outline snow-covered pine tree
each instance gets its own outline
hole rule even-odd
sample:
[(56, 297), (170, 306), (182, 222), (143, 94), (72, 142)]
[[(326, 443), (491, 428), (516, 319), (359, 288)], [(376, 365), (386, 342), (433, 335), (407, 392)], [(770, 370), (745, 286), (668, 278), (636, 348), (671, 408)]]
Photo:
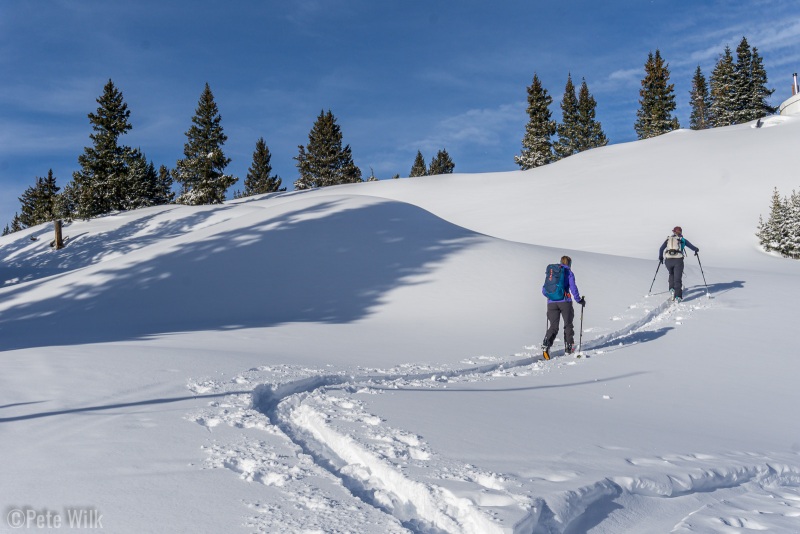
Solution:
[(148, 162), (146, 156), (139, 150), (134, 150), (130, 155), (128, 163), (128, 186), (125, 190), (126, 195), (120, 204), (120, 209), (130, 210), (154, 205), (163, 204), (160, 200), (158, 192), (158, 185), (159, 177), (152, 162)]
[(553, 144), (555, 159), (563, 159), (579, 152), (579, 143), (578, 141), (580, 120), (578, 106), (578, 100), (576, 96), (574, 84), (571, 79), (571, 73), (568, 77), (561, 103), (562, 119), (556, 129), (558, 138)]
[(794, 189), (790, 196), (785, 199), (786, 209), (786, 235), (783, 241), (784, 254), (794, 259), (800, 259), (800, 194)]
[(328, 109), (327, 113), (322, 110), (309, 134), (308, 146), (298, 145), (299, 153), (295, 158), (300, 175), (293, 185), (298, 190), (342, 184), (362, 182), (361, 171), (353, 162), (350, 145), (342, 146), (343, 137), (340, 129), (332, 112)]
[(438, 151), (436, 156), (432, 159), (428, 169), (428, 173), (427, 174), (432, 176), (436, 175), (449, 174), (453, 173), (455, 165), (446, 150), (444, 149)]
[(757, 226), (757, 231), (755, 235), (759, 239), (759, 243), (765, 250), (769, 250), (768, 245), (770, 241), (770, 235), (771, 229), (769, 225), (769, 221), (764, 221), (763, 216), (759, 214), (759, 220)]
[(281, 191), (285, 191), (287, 188), (281, 188), (282, 179), (277, 175), (271, 175), (272, 170), (271, 161), (271, 154), (263, 136), (257, 140), (253, 156), (252, 163), (248, 170), (244, 183), (244, 191), (240, 196), (249, 196), (269, 193)]
[(78, 196), (75, 191), (75, 184), (71, 180), (63, 189), (59, 195), (57, 195), (55, 202), (55, 218), (71, 221), (77, 216), (78, 211), (75, 202)]
[(710, 77), (710, 116), (713, 127), (722, 127), (734, 124), (737, 103), (735, 90), (734, 69), (734, 64), (730, 47), (726, 46), (724, 52), (720, 57)]
[(173, 181), (172, 173), (165, 165), (161, 165), (158, 171), (158, 175), (156, 187), (156, 193), (157, 205), (168, 204), (174, 202), (175, 196), (174, 192), (172, 191)]
[(231, 175), (224, 174), (224, 170), (232, 159), (225, 157), (222, 147), (227, 140), (221, 125), (221, 116), (208, 83), (206, 83), (192, 119), (192, 125), (185, 134), (187, 138), (184, 148), (184, 158), (177, 161), (173, 176), (174, 180), (181, 184), (181, 193), (177, 199), (178, 203), (191, 205), (210, 204), (219, 204), (224, 201), (227, 189), (239, 180)]
[(20, 219), (19, 213), (15, 213), (15, 215), (13, 219), (12, 220), (9, 233), (12, 233), (17, 232), (25, 228), (24, 227), (24, 226)]
[(72, 202), (75, 206), (77, 216), (86, 219), (117, 209), (121, 209), (120, 205), (126, 194), (127, 163), (132, 149), (118, 144), (118, 139), (132, 128), (129, 119), (130, 113), (121, 93), (109, 78), (102, 95), (96, 100), (99, 105), (97, 112), (88, 115), (94, 133), (89, 135), (94, 145), (84, 148), (84, 153), (77, 158), (81, 169), (73, 173), (73, 187), (69, 190), (74, 196)]
[(602, 129), (601, 123), (596, 120), (596, 101), (590, 93), (584, 78), (578, 93), (578, 148), (581, 152), (587, 150), (607, 145), (608, 140)]
[(768, 100), (774, 92), (774, 89), (767, 88), (768, 79), (766, 71), (763, 65), (763, 60), (760, 56), (756, 47), (752, 47), (752, 67), (751, 72), (752, 82), (751, 86), (752, 92), (749, 96), (749, 107), (752, 111), (751, 120), (775, 113), (777, 112), (777, 108), (770, 105)]
[(773, 191), (769, 216), (766, 223), (760, 218), (757, 236), (761, 245), (768, 251), (775, 251), (784, 255), (787, 250), (787, 244), (789, 240), (790, 228), (789, 211), (788, 200), (782, 198), (776, 186)]
[(536, 74), (534, 74), (532, 83), (527, 89), (527, 96), (528, 106), (526, 111), (529, 117), (522, 143), (522, 150), (520, 155), (515, 156), (515, 161), (523, 171), (548, 164), (554, 160), (552, 137), (556, 134), (556, 122), (552, 119), (549, 107), (552, 103), (552, 98), (544, 87)]
[(690, 128), (694, 130), (701, 130), (711, 128), (710, 115), (710, 99), (706, 79), (699, 65), (698, 65), (692, 80), (692, 88), (690, 92), (690, 103), (691, 107), (690, 124)]
[(21, 203), (21, 212), (19, 216), (20, 224), (26, 227), (31, 227), (45, 222), (49, 222), (55, 219), (57, 215), (57, 201), (59, 188), (56, 184), (56, 180), (51, 169), (50, 169), (46, 178), (37, 177), (35, 185), (27, 188), (19, 199)]
[(409, 174), (409, 177), (427, 176), (427, 169), (425, 161), (422, 153), (418, 150), (417, 154), (414, 161)]
[(645, 76), (641, 82), (639, 108), (634, 128), (639, 139), (651, 138), (680, 128), (678, 120), (673, 114), (676, 108), (674, 85), (669, 83), (669, 65), (665, 63), (658, 48), (655, 53), (650, 52), (645, 67)]
[(38, 212), (40, 208), (40, 198), (41, 194), (42, 178), (36, 177), (36, 184), (25, 189), (22, 194), (18, 199), (21, 205), (19, 219), (22, 226), (27, 228), (38, 224)]

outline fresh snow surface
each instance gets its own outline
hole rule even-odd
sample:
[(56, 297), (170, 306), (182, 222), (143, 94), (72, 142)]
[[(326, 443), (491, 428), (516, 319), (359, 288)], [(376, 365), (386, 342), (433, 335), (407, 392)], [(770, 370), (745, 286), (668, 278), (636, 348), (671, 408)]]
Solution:
[[(800, 263), (762, 252), (754, 235), (759, 215), (767, 216), (774, 186), (786, 195), (800, 185), (797, 154), (800, 120), (770, 116), (759, 129), (752, 124), (699, 132), (681, 130), (654, 139), (596, 149), (532, 171), (399, 179), (242, 199), (219, 206), (166, 206), (121, 213), (66, 225), (67, 248), (51, 251), (52, 226), (39, 226), (0, 239), (0, 472), (1, 532), (14, 531), (57, 516), (65, 529), (75, 510), (90, 513), (107, 532), (430, 533), (687, 533), (800, 532), (799, 362), (793, 330), (799, 326)], [(570, 254), (579, 287), (588, 300), (582, 320), (582, 355), (542, 361), (539, 346), (546, 326), (541, 288), (545, 265)], [(687, 259), (685, 302), (668, 304), (665, 268), (657, 269), (657, 249), (676, 224), (702, 252)]]

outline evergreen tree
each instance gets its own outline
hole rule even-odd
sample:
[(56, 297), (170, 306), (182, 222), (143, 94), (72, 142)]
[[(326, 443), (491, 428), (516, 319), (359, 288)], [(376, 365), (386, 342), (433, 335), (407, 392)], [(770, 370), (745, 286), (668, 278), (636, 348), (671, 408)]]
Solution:
[(224, 174), (224, 170), (231, 160), (225, 156), (222, 147), (227, 140), (221, 125), (221, 116), (208, 83), (206, 83), (192, 119), (192, 125), (186, 133), (187, 141), (184, 146), (184, 159), (178, 160), (173, 175), (174, 180), (181, 184), (181, 193), (177, 200), (178, 203), (194, 205), (207, 204), (218, 204), (224, 202), (227, 189), (237, 181), (235, 177)]
[(577, 139), (579, 152), (607, 145), (608, 140), (603, 131), (602, 126), (596, 119), (596, 102), (590, 93), (584, 78), (578, 95), (578, 132)]
[(443, 149), (438, 151), (436, 156), (432, 159), (428, 169), (428, 175), (434, 175), (449, 174), (453, 173), (455, 165), (446, 150)]
[(52, 169), (50, 169), (46, 178), (37, 177), (35, 185), (27, 188), (19, 199), (21, 203), (21, 213), (19, 216), (19, 222), (24, 227), (31, 227), (46, 222), (54, 220), (57, 216), (57, 200), (59, 188), (56, 184)]
[(760, 217), (757, 235), (760, 243), (767, 251), (774, 251), (784, 254), (787, 252), (787, 244), (790, 231), (790, 223), (788, 211), (788, 201), (781, 198), (779, 191), (774, 187), (772, 198), (769, 218), (766, 223)]
[(2, 236), (6, 236), (10, 234), (11, 232), (10, 228), (8, 224), (6, 224), (3, 230), (2, 235)]
[(793, 190), (789, 202), (788, 215), (789, 221), (789, 232), (788, 247), (791, 252), (791, 256), (796, 259), (800, 258), (800, 193)]
[(734, 65), (730, 47), (726, 46), (724, 52), (718, 61), (710, 77), (710, 116), (713, 127), (729, 126), (735, 123), (735, 111), (737, 107), (737, 102), (735, 90)]
[(521, 155), (515, 156), (515, 161), (523, 171), (547, 164), (554, 160), (552, 137), (556, 134), (556, 122), (551, 119), (551, 113), (549, 107), (552, 103), (552, 98), (542, 84), (535, 73), (532, 82), (527, 89), (527, 95), (528, 106), (526, 111), (529, 117), (522, 143)]
[(678, 119), (672, 115), (676, 108), (674, 89), (674, 84), (669, 84), (669, 65), (665, 64), (657, 48), (655, 55), (651, 52), (645, 65), (645, 76), (641, 83), (639, 107), (634, 128), (639, 139), (647, 139), (678, 129), (679, 125)]
[(718, 62), (711, 78), (711, 113), (714, 126), (725, 126), (749, 122), (775, 112), (776, 108), (769, 105), (768, 100), (774, 91), (767, 88), (767, 76), (763, 65), (763, 61), (755, 47), (751, 48), (744, 36), (736, 49), (736, 63), (728, 46)]
[(299, 153), (295, 158), (300, 176), (293, 186), (298, 190), (342, 184), (362, 182), (361, 171), (353, 162), (351, 149), (349, 145), (342, 147), (343, 136), (332, 112), (328, 109), (328, 113), (321, 111), (309, 134), (308, 146), (298, 145)]
[(766, 86), (768, 82), (766, 70), (763, 65), (763, 61), (758, 52), (757, 48), (753, 47), (752, 52), (751, 75), (752, 79), (751, 88), (752, 92), (749, 96), (749, 107), (752, 111), (750, 121), (776, 112), (778, 108), (769, 105), (768, 100), (770, 96), (774, 93), (774, 89), (770, 90)]
[(282, 182), (281, 178), (276, 175), (269, 175), (272, 171), (271, 160), (271, 154), (263, 136), (257, 140), (252, 162), (244, 182), (244, 191), (240, 196), (250, 196), (287, 190), (280, 187)]
[(425, 161), (420, 151), (418, 151), (410, 172), (409, 177), (416, 177), (423, 176), (427, 175), (427, 170)]
[(173, 181), (172, 173), (170, 171), (164, 164), (159, 167), (155, 191), (156, 193), (157, 205), (168, 204), (174, 202), (175, 196), (174, 192), (172, 191)]
[(64, 188), (61, 194), (57, 195), (55, 202), (55, 218), (63, 219), (67, 221), (71, 221), (77, 216), (78, 210), (75, 202), (78, 196), (75, 190), (75, 186), (74, 182), (69, 182)]
[(131, 152), (131, 148), (118, 145), (118, 139), (132, 128), (129, 119), (130, 113), (121, 93), (109, 78), (102, 95), (97, 99), (99, 106), (96, 112), (88, 115), (94, 133), (89, 135), (94, 145), (84, 148), (84, 152), (78, 159), (81, 169), (73, 173), (73, 187), (71, 192), (75, 195), (73, 199), (78, 217), (86, 219), (121, 208), (127, 185), (127, 165)]
[(158, 204), (157, 193), (158, 176), (153, 163), (148, 161), (143, 153), (138, 150), (134, 150), (129, 159), (128, 180), (129, 184), (125, 191), (125, 195), (120, 204), (120, 209), (130, 210)]
[(554, 142), (553, 147), (556, 160), (565, 158), (579, 152), (579, 129), (580, 119), (577, 99), (574, 85), (569, 74), (561, 104), (562, 116), (562, 121), (558, 124), (556, 129), (558, 136), (558, 140)]
[(733, 80), (733, 89), (734, 97), (733, 108), (730, 110), (732, 114), (733, 124), (739, 124), (747, 122), (756, 118), (751, 119), (753, 112), (750, 108), (751, 96), (754, 92), (752, 74), (752, 53), (748, 43), (744, 36), (736, 50), (737, 58), (734, 65)]
[(24, 224), (22, 222), (18, 213), (15, 213), (15, 215), (11, 223), (10, 232), (8, 233), (12, 233), (17, 232), (23, 229), (24, 229)]
[(690, 103), (692, 111), (690, 117), (690, 128), (694, 130), (701, 130), (711, 128), (710, 111), (710, 107), (711, 103), (706, 80), (699, 65), (698, 66), (692, 80), (692, 88), (690, 92)]

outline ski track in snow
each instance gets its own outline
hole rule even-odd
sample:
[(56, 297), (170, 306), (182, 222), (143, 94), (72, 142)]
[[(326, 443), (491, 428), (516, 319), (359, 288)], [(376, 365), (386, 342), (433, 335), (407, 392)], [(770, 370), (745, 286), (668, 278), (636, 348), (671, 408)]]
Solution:
[[(582, 363), (556, 350), (554, 359), (545, 363), (538, 348), (530, 347), (510, 358), (484, 357), (465, 359), (461, 368), (407, 364), (386, 370), (370, 369), (330, 372), (313, 368), (288, 365), (256, 367), (226, 382), (209, 379), (190, 382), (188, 388), (197, 394), (252, 389), (252, 394), (232, 394), (186, 416), (221, 437), (204, 448), (208, 455), (204, 468), (227, 468), (249, 483), (261, 484), (263, 499), (243, 503), (252, 514), (243, 524), (259, 532), (399, 532), (483, 534), (502, 533), (566, 533), (583, 531), (582, 522), (607, 516), (611, 503), (623, 497), (628, 503), (650, 499), (680, 499), (718, 491), (724, 492), (677, 522), (671, 532), (740, 532), (744, 530), (774, 531), (790, 517), (800, 518), (800, 472), (790, 465), (771, 465), (759, 454), (735, 452), (723, 456), (694, 453), (648, 458), (628, 458), (629, 465), (643, 469), (657, 468), (656, 475), (607, 477), (595, 483), (541, 497), (533, 494), (532, 480), (569, 481), (575, 473), (543, 473), (529, 479), (487, 471), (452, 460), (431, 449), (420, 436), (388, 426), (379, 416), (369, 413), (359, 395), (378, 395), (396, 388), (441, 388), (453, 383), (488, 381), (501, 377), (527, 376)], [(582, 352), (586, 357), (602, 355), (647, 339), (646, 334), (665, 324), (682, 324), (696, 311), (712, 306), (705, 292), (688, 300), (676, 305), (666, 301), (653, 306), (648, 298), (628, 308), (645, 312), (610, 319), (632, 321), (627, 325), (584, 342)], [(226, 441), (223, 428), (239, 429), (234, 441)]]

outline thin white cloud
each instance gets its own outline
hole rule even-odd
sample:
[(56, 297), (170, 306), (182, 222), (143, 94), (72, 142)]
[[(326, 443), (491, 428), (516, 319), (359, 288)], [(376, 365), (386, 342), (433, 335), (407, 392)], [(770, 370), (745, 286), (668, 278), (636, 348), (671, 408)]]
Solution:
[(0, 128), (0, 158), (17, 156), (23, 154), (62, 154), (66, 152), (72, 152), (77, 156), (88, 141), (88, 130), (80, 132), (68, 125), (59, 125), (50, 123), (38, 125), (27, 122), (4, 120)]
[(466, 146), (496, 146), (501, 144), (510, 126), (520, 123), (524, 123), (524, 104), (505, 104), (495, 108), (473, 109), (441, 120), (430, 134), (418, 140), (408, 144), (407, 147), (426, 151), (433, 151), (455, 145)]
[(589, 84), (590, 91), (599, 93), (617, 90), (628, 87), (634, 87), (638, 86), (643, 75), (644, 71), (644, 66), (636, 68), (620, 69), (612, 72), (604, 79), (599, 80), (597, 83)]
[(82, 78), (60, 79), (57, 85), (36, 85), (21, 83), (16, 83), (12, 80), (8, 80), (0, 86), (0, 105), (19, 111), (24, 111), (61, 116), (79, 114), (84, 116), (97, 107), (96, 99), (102, 92), (102, 88), (106, 81)]

